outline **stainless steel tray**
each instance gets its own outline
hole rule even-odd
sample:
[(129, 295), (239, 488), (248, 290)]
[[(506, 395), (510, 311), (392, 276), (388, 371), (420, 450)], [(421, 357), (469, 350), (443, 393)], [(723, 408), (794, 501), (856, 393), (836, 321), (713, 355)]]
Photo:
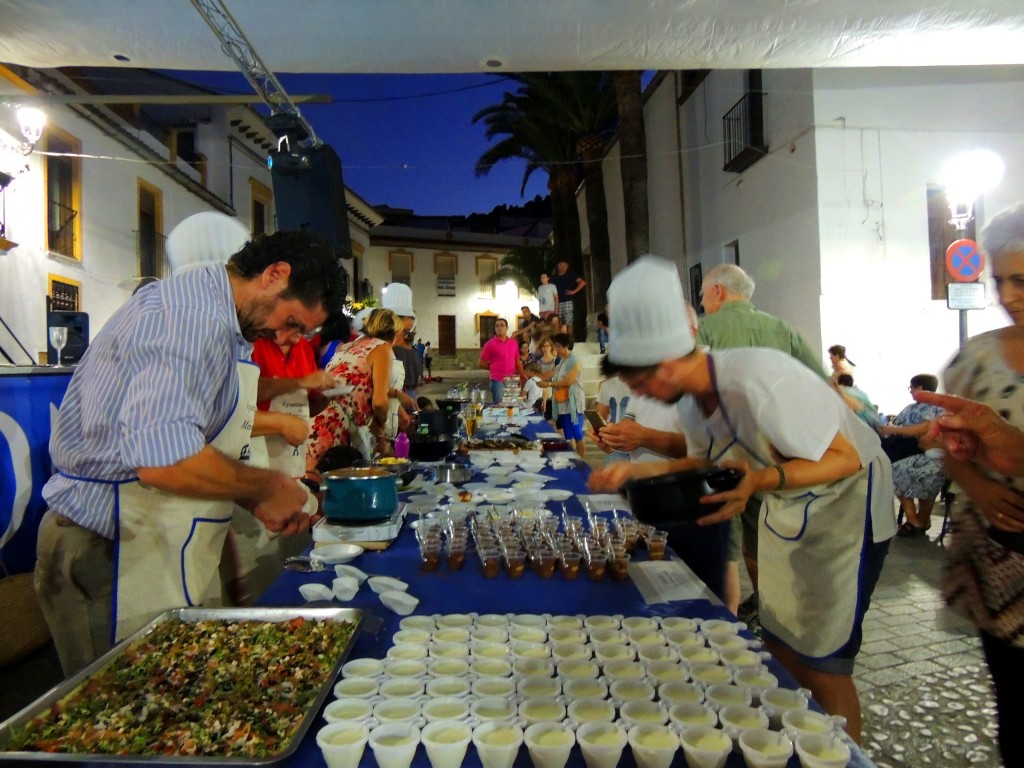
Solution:
[(9, 742), (13, 730), (26, 726), (32, 719), (46, 711), (120, 656), (128, 645), (150, 633), (159, 625), (172, 619), (192, 623), (209, 620), (283, 622), (299, 617), (324, 621), (348, 622), (354, 625), (354, 631), (345, 646), (339, 649), (333, 669), (305, 715), (290, 742), (277, 754), (261, 758), (233, 757), (143, 755), (78, 754), (0, 751), (0, 764), (43, 763), (53, 765), (117, 766), (144, 763), (151, 765), (257, 766), (270, 765), (284, 760), (293, 755), (324, 704), (358, 636), (363, 620), (362, 610), (349, 608), (271, 607), (267, 608), (225, 608), (221, 609), (191, 608), (176, 609), (163, 613), (91, 664), (58, 685), (0, 725), (0, 750)]

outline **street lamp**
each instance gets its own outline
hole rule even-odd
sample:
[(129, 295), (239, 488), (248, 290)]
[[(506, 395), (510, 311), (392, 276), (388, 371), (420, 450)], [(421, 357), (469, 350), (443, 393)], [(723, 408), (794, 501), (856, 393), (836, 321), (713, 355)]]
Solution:
[(974, 204), (977, 197), (995, 187), (1001, 181), (1004, 171), (1004, 164), (999, 156), (988, 150), (971, 150), (955, 156), (944, 167), (941, 179), (951, 212), (949, 223), (962, 233), (974, 216)]
[[(975, 215), (974, 206), (977, 198), (997, 185), (1003, 177), (1004, 165), (999, 156), (988, 150), (973, 150), (956, 155), (946, 164), (941, 177), (951, 214), (949, 223), (956, 228), (959, 238), (963, 238), (968, 225)], [(965, 298), (955, 306), (950, 303), (953, 285), (947, 287), (947, 306), (959, 309), (959, 341), (962, 348), (967, 339), (967, 310), (984, 308), (984, 285), (977, 286), (979, 295), (972, 298)], [(977, 245), (967, 240), (959, 239), (949, 246), (950, 250), (966, 248), (972, 250), (974, 258), (982, 258), (977, 252)], [(974, 287), (964, 284), (962, 288)]]
[(45, 113), (36, 108), (22, 106), (17, 109), (17, 117), (23, 140), (18, 145), (0, 138), (0, 189), (4, 188), (18, 175), (23, 172), (27, 166), (23, 159), (30, 155), (41, 138), (47, 119)]

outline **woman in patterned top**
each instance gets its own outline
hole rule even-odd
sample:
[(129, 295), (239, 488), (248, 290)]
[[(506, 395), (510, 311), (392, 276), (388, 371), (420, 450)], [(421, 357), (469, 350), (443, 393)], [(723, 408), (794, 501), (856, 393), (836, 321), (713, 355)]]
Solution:
[[(936, 499), (946, 479), (942, 464), (942, 451), (937, 445), (925, 442), (923, 452), (893, 462), (893, 479), (894, 489), (906, 521), (896, 534), (902, 537), (924, 537), (931, 524), (931, 515)], [(919, 444), (925, 441), (930, 422), (942, 412), (940, 408), (922, 403), (913, 402), (902, 410), (890, 423), (879, 427), (878, 431), (882, 436), (899, 435), (917, 439)], [(938, 385), (937, 377), (930, 374), (919, 374), (911, 378), (909, 389), (912, 395), (919, 390), (934, 392)]]
[[(975, 460), (947, 455), (945, 463), (950, 476), (962, 487), (968, 497), (956, 509), (944, 591), (947, 602), (979, 627), (985, 656), (993, 679), (998, 712), (1000, 748), (1005, 766), (1024, 766), (1024, 734), (1019, 723), (1021, 695), (1016, 689), (1018, 674), (1024, 664), (1024, 479), (995, 473)], [(1024, 428), (1024, 203), (996, 215), (983, 231), (982, 245), (992, 262), (992, 274), (1000, 302), (1013, 324), (975, 337), (969, 340), (945, 370), (944, 381), (947, 392), (987, 404), (1015, 428)]]
[(388, 415), (388, 404), (392, 362), (392, 343), (397, 332), (404, 327), (404, 323), (392, 310), (376, 309), (368, 316), (363, 330), (365, 335), (354, 341), (339, 346), (326, 367), (326, 371), (342, 386), (352, 387), (350, 392), (329, 398), (325, 409), (314, 418), (307, 450), (306, 473), (315, 472), (320, 457), (331, 447), (353, 445), (361, 450), (366, 458), (366, 447), (372, 453), (383, 433)]

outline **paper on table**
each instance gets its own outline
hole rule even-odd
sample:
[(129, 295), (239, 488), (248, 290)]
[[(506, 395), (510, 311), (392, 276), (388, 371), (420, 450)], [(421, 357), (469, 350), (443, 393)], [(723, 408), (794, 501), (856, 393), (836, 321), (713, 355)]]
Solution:
[(702, 599), (709, 600), (712, 604), (721, 605), (721, 602), (681, 559), (657, 561), (646, 561), (630, 563), (630, 576), (647, 604), (663, 603), (671, 601)]
[(583, 505), (589, 503), (592, 511), (596, 513), (613, 511), (613, 509), (630, 511), (630, 507), (628, 501), (620, 495), (616, 494), (591, 494), (587, 495), (580, 495), (577, 497)]

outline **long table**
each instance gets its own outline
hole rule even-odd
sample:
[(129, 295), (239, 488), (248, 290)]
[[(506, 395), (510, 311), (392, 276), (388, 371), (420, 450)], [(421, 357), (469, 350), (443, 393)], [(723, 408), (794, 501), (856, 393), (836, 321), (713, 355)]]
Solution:
[[(591, 582), (582, 571), (577, 580), (565, 580), (557, 573), (549, 580), (529, 571), (521, 578), (511, 579), (503, 573), (492, 579), (483, 578), (473, 552), (468, 553), (463, 570), (449, 572), (442, 563), (438, 569), (427, 573), (421, 569), (419, 552), (414, 533), (407, 524), (386, 551), (367, 551), (351, 563), (371, 575), (388, 575), (409, 583), (409, 593), (419, 599), (415, 614), (483, 613), (620, 614), (627, 616), (678, 616), (735, 619), (725, 608), (708, 600), (694, 600), (648, 605), (631, 580)], [(355, 644), (350, 658), (384, 658), (402, 618), (389, 611), (365, 583), (352, 601), (345, 604), (381, 621), (374, 633), (364, 632)], [(333, 568), (322, 572), (306, 573), (284, 572), (260, 599), (260, 605), (302, 605), (299, 586), (313, 582), (329, 585), (334, 576)], [(582, 461), (571, 468), (543, 472), (556, 478), (549, 486), (570, 490), (574, 496), (565, 502), (568, 514), (579, 517), (584, 511), (576, 495), (587, 493), (586, 482), (590, 469)], [(313, 727), (289, 765), (310, 767), (326, 765), (313, 738), (323, 721)], [(773, 659), (768, 663), (771, 671), (785, 687), (798, 687), (789, 674)], [(849, 766), (870, 768), (873, 764), (857, 749)], [(549, 427), (533, 419), (523, 431), (528, 437)], [(465, 768), (479, 768), (480, 763), (471, 745), (464, 763)], [(413, 768), (429, 767), (424, 748), (418, 748)], [(524, 744), (514, 765), (527, 768), (531, 763)], [(727, 768), (740, 768), (745, 764), (741, 755), (733, 752), (727, 763)], [(368, 746), (359, 765), (364, 768), (377, 766)], [(576, 768), (584, 764), (578, 747), (574, 747), (569, 767)], [(619, 765), (631, 768), (636, 764), (627, 748)], [(687, 764), (680, 749), (674, 767)], [(633, 559), (641, 561), (647, 556), (639, 549)], [(788, 766), (798, 768), (799, 762), (795, 754)]]

